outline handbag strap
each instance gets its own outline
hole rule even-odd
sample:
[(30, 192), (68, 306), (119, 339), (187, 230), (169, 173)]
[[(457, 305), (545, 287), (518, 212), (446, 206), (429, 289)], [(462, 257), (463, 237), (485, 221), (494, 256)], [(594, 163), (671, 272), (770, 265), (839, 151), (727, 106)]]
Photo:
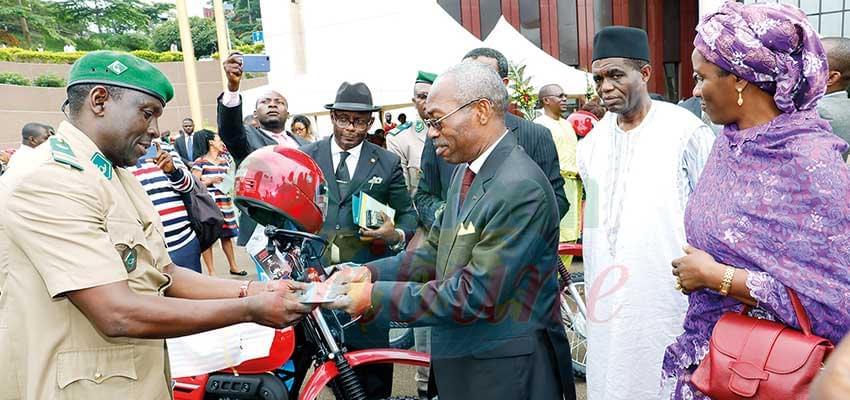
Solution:
[[(786, 286), (786, 290), (790, 300), (802, 332), (807, 336), (811, 336), (812, 334), (811, 323), (808, 315), (805, 309), (794, 290)], [(746, 316), (751, 309), (751, 306), (745, 304), (740, 313), (740, 314)]]
[(802, 331), (807, 337), (812, 335), (811, 323), (806, 311), (798, 297), (795, 291), (789, 287), (786, 287), (787, 292), (790, 300), (794, 309), (797, 319)]

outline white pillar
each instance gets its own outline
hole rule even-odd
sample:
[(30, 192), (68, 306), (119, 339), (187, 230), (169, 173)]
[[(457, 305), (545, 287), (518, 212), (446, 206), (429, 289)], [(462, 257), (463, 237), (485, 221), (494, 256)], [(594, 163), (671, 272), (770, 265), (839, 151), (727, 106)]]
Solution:
[(195, 57), (186, 5), (186, 0), (176, 0), (176, 8), (177, 18), (183, 56), (184, 72), (185, 70), (188, 97), (192, 118), (197, 126), (203, 126), (204, 122), (201, 107), (195, 64)]
[(302, 0), (296, 2), (275, 0), (261, 0), (260, 4), (265, 48), (265, 52), (270, 58), (271, 70), (268, 75), (270, 85), (277, 88), (285, 89), (293, 78), (306, 72), (306, 49), (303, 23), (301, 16)]
[[(213, 0), (214, 14), (216, 25), (218, 47), (219, 59), (222, 62), (227, 59), (230, 52), (229, 42), (229, 38), (226, 21), (224, 14), (223, 4), (222, 0)], [(223, 68), (219, 68), (222, 81), (223, 92), (227, 90), (227, 77)]]

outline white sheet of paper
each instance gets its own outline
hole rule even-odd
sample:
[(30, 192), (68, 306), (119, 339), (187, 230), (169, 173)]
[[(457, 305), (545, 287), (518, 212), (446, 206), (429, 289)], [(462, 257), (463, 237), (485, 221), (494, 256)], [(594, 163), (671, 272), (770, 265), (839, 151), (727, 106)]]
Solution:
[(238, 365), (244, 361), (268, 356), (275, 333), (274, 329), (251, 323), (244, 323), (197, 334), (166, 340), (171, 368), (172, 377), (176, 378), (197, 375), (216, 371)]

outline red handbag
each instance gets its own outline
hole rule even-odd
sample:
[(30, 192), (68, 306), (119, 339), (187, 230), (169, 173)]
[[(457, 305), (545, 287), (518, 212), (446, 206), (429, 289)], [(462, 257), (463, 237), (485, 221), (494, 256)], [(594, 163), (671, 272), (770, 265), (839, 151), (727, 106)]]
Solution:
[(701, 392), (716, 400), (763, 399), (807, 399), (810, 384), (823, 366), (824, 361), (834, 347), (830, 341), (812, 334), (810, 321), (807, 314), (795, 292), (789, 288), (787, 290), (801, 328), (802, 333), (778, 322), (756, 319), (746, 315), (750, 307), (746, 307), (739, 313), (727, 312), (718, 321), (711, 336), (708, 353), (691, 377), (691, 383)]

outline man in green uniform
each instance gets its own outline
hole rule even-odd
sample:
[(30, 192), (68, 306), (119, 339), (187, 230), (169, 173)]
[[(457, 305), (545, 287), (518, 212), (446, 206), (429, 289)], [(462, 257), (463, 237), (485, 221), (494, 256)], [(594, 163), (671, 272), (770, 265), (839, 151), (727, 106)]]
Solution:
[(424, 105), (431, 86), (436, 78), (436, 74), (419, 71), (415, 82), (412, 100), (417, 111), (418, 118), (414, 122), (408, 121), (387, 132), (387, 149), (400, 156), (406, 182), (411, 196), (415, 194), (421, 170), (420, 163), (426, 139), (427, 130), (423, 121)]
[(164, 245), (162, 222), (136, 178), (123, 167), (134, 165), (159, 134), (157, 122), (166, 103), (173, 97), (173, 88), (164, 75), (150, 63), (126, 53), (98, 51), (79, 59), (71, 69), (67, 91), (67, 117), (50, 141), (0, 179), (0, 366), (0, 399), (168, 399), (172, 398), (168, 360), (163, 339), (191, 334), (248, 321), (276, 327), (288, 326), (312, 309), (298, 302), (297, 291), (304, 287), (296, 282), (280, 281), (267, 285), (206, 277), (173, 264)]

